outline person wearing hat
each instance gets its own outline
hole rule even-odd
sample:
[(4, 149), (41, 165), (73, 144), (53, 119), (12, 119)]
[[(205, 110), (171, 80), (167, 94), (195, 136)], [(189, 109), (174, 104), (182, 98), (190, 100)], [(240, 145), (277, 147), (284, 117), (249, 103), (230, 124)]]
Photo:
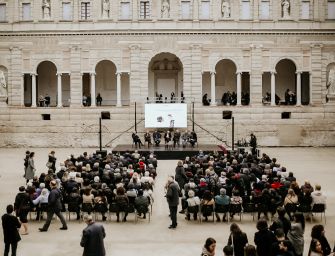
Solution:
[(83, 256), (97, 255), (101, 256), (105, 256), (106, 254), (104, 244), (104, 239), (106, 236), (105, 230), (103, 226), (103, 225), (95, 223), (91, 215), (85, 214), (83, 218), (87, 226), (83, 231), (81, 240), (80, 244), (84, 249)]
[(38, 229), (41, 232), (46, 232), (48, 229), (50, 225), (53, 216), (55, 213), (60, 220), (62, 224), (61, 230), (67, 230), (67, 225), (65, 220), (64, 217), (61, 212), (62, 208), (62, 204), (61, 199), (62, 198), (61, 191), (57, 188), (57, 184), (56, 180), (52, 180), (50, 183), (51, 190), (48, 197), (48, 207), (47, 218), (46, 222), (43, 227)]

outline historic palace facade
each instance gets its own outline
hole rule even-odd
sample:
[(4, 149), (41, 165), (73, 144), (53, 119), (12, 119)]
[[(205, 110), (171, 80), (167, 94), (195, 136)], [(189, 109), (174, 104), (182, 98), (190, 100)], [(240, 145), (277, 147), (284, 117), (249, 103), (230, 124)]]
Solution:
[[(205, 142), (210, 137), (210, 133), (229, 141), (230, 126), (222, 120), (222, 110), (229, 110), (233, 112), (237, 126), (237, 139), (246, 137), (251, 131), (256, 133), (262, 146), (285, 146), (335, 145), (335, 0), (0, 0), (0, 121), (0, 130), (4, 135), (0, 140), (2, 146), (91, 146), (96, 145), (96, 121), (102, 110), (109, 110), (112, 115), (111, 123), (105, 125), (106, 143), (133, 126), (133, 108), (136, 101), (140, 118), (146, 101), (160, 94), (169, 101), (172, 92), (179, 98), (182, 93), (187, 103), (195, 102), (195, 120), (200, 142)], [(236, 96), (234, 104), (225, 101), (223, 95), (229, 92)], [(202, 106), (202, 98), (207, 93), (211, 106)], [(102, 98), (101, 106), (97, 106), (96, 99), (98, 95)], [(118, 140), (126, 142), (130, 139), (126, 134)], [(52, 115), (48, 122), (42, 119), (46, 115)], [(140, 130), (144, 131), (143, 123), (139, 123)], [(294, 100), (287, 101), (291, 94)], [(211, 132), (204, 132), (203, 126)]]

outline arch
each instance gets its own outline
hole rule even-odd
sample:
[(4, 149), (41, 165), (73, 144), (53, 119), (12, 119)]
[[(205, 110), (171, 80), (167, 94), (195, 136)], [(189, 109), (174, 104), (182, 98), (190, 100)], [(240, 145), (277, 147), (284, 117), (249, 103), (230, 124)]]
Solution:
[[(51, 61), (45, 60), (41, 62), (37, 65), (36, 72), (37, 75), (36, 80), (36, 95), (38, 99), (46, 99), (46, 106), (56, 106), (57, 104), (57, 67), (55, 63)], [(49, 101), (47, 97), (51, 97)]]
[[(99, 94), (103, 98), (102, 104), (105, 105), (116, 105), (117, 97), (117, 68), (114, 62), (113, 61), (104, 59), (98, 62), (95, 67), (95, 71), (96, 77), (95, 76), (96, 96)], [(92, 101), (96, 99), (91, 99)]]
[(59, 67), (59, 63), (58, 65), (57, 61), (49, 59), (42, 59), (44, 60), (40, 60), (36, 61), (35, 65), (33, 66), (37, 67), (35, 69), (35, 73), (37, 74), (38, 67), (43, 63), (45, 62), (49, 62), (53, 64), (56, 68), (56, 70), (60, 70)]
[[(296, 63), (292, 60), (288, 58), (284, 58), (277, 62), (277, 63), (275, 67), (276, 75), (276, 88), (275, 92), (278, 97), (275, 98), (277, 98), (276, 103), (280, 103), (277, 101), (285, 102), (285, 104), (289, 104), (293, 105), (296, 104), (296, 100), (294, 95), (296, 95), (297, 91), (297, 81), (296, 74), (297, 68)], [(288, 93), (293, 95), (289, 101)]]
[(113, 63), (115, 66), (117, 71), (121, 70), (120, 69), (120, 65), (111, 59), (104, 57), (97, 59), (94, 65), (93, 63), (91, 68), (92, 72), (95, 72), (96, 68), (98, 64), (104, 61), (108, 61)]
[(226, 57), (219, 56), (215, 57), (215, 58), (210, 66), (210, 71), (215, 71), (215, 69), (218, 63), (224, 60), (229, 60), (234, 63), (235, 66), (237, 71), (241, 70), (241, 68), (238, 62), (235, 58), (230, 57)]
[(272, 65), (272, 67), (271, 71), (274, 70), (272, 71), (276, 71), (276, 67), (278, 64), (280, 62), (284, 60), (287, 60), (293, 62), (296, 68), (296, 70), (300, 70), (298, 63), (298, 62), (295, 58), (291, 57), (279, 57), (275, 59)]
[(153, 56), (150, 60), (148, 64), (148, 97), (154, 97), (158, 95), (162, 95), (163, 99), (167, 99), (171, 100), (172, 91), (175, 95), (175, 97), (180, 97), (183, 90), (183, 64), (180, 59), (176, 54), (169, 52), (159, 52)]
[(237, 66), (234, 61), (228, 58), (224, 58), (217, 62), (215, 66), (215, 88), (216, 102), (221, 102), (225, 105), (237, 105), (237, 75), (236, 76), (237, 70)]

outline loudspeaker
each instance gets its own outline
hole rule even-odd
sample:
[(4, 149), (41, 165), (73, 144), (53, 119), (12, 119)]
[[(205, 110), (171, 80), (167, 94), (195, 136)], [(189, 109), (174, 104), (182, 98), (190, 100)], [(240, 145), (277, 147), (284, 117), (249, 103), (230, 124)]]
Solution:
[(42, 116), (42, 120), (51, 120), (51, 115), (49, 114), (41, 114)]
[(281, 119), (290, 119), (291, 117), (291, 112), (282, 112), (281, 115)]
[(101, 158), (105, 158), (107, 155), (107, 150), (103, 150), (99, 151), (101, 150), (96, 150), (96, 154), (98, 155), (99, 154), (103, 157)]
[(222, 118), (225, 119), (231, 119), (232, 117), (232, 111), (224, 111), (222, 112), (223, 116)]
[(101, 119), (110, 119), (110, 112), (108, 111), (102, 111), (101, 114)]

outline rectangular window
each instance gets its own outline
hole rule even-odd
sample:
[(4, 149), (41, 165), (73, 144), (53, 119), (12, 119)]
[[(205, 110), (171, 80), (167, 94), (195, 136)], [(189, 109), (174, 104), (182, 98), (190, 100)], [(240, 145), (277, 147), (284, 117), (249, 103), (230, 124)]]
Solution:
[(32, 20), (31, 15), (31, 4), (29, 3), (22, 3), (22, 20), (26, 21), (31, 20)]
[(335, 19), (335, 1), (332, 1), (328, 0), (328, 16), (327, 14), (328, 19)]
[(263, 1), (261, 2), (260, 11), (260, 19), (265, 20), (271, 19), (270, 18), (270, 2), (268, 1)]
[(181, 4), (181, 19), (191, 19), (191, 2), (189, 1), (182, 1)]
[(90, 3), (88, 2), (81, 2), (81, 20), (88, 20), (90, 17)]
[(150, 5), (149, 1), (141, 1), (140, 4), (140, 19), (150, 19)]
[(120, 18), (123, 19), (128, 19), (132, 18), (130, 16), (131, 13), (130, 10), (130, 2), (121, 2), (121, 13)]
[(5, 22), (6, 20), (6, 4), (0, 4), (0, 22)]
[(200, 17), (198, 18), (203, 19), (210, 19), (210, 1), (201, 1)]
[(243, 19), (247, 20), (251, 19), (251, 10), (250, 1), (242, 0), (241, 9), (241, 19)]
[(63, 15), (63, 20), (72, 20), (72, 6), (70, 2), (64, 2), (62, 3)]
[(301, 4), (301, 19), (310, 19), (310, 2), (308, 1), (302, 1)]

